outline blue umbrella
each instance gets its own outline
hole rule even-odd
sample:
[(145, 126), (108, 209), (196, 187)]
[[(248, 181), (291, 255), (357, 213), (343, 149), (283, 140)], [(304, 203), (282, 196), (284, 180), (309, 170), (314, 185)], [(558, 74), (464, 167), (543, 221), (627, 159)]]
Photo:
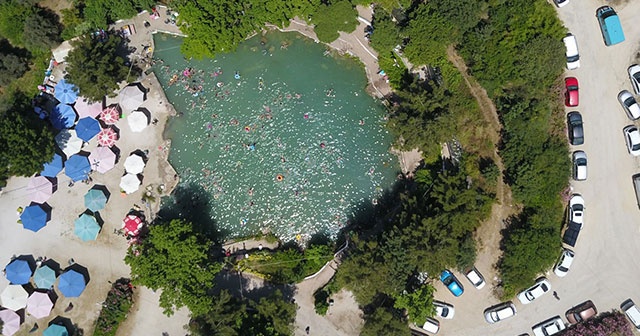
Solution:
[(84, 290), (86, 286), (85, 279), (83, 275), (78, 272), (74, 270), (69, 270), (59, 276), (59, 281), (58, 288), (62, 294), (66, 297), (78, 297)]
[(65, 174), (72, 179), (73, 182), (77, 181), (84, 180), (88, 179), (88, 174), (91, 170), (91, 166), (87, 156), (77, 154), (73, 155), (66, 161)]
[(20, 259), (15, 259), (7, 265), (5, 269), (6, 273), (6, 277), (11, 284), (15, 284), (20, 285), (29, 283), (30, 278), (33, 272), (31, 266), (28, 261)]
[(88, 209), (94, 212), (104, 209), (105, 206), (108, 199), (103, 190), (99, 189), (90, 189), (85, 195), (84, 199), (85, 205)]
[(76, 132), (78, 137), (87, 142), (99, 133), (101, 129), (99, 122), (95, 119), (90, 117), (86, 117), (79, 120), (75, 127)]
[(87, 214), (82, 214), (75, 222), (74, 232), (82, 241), (86, 241), (95, 240), (101, 228), (94, 217)]
[(67, 330), (64, 326), (56, 324), (51, 324), (48, 328), (43, 331), (43, 336), (69, 336), (69, 334)]
[(55, 98), (59, 101), (64, 104), (70, 104), (74, 103), (77, 99), (79, 91), (77, 87), (70, 83), (68, 83), (64, 78), (57, 83), (55, 87)]
[(37, 288), (48, 289), (52, 287), (55, 282), (56, 278), (56, 273), (53, 269), (46, 265), (44, 265), (36, 269), (34, 273), (33, 278), (35, 284)]
[(59, 130), (69, 128), (73, 126), (76, 120), (77, 116), (75, 111), (72, 106), (64, 104), (58, 104), (53, 110), (50, 116), (50, 120), (52, 124), (55, 128)]
[(41, 175), (47, 177), (56, 177), (62, 170), (64, 166), (62, 157), (58, 154), (54, 154), (53, 160), (50, 162), (44, 164), (44, 167), (40, 174)]
[(31, 203), (31, 205), (27, 206), (20, 215), (20, 219), (22, 223), (24, 228), (32, 231), (36, 232), (45, 226), (49, 218), (47, 211), (43, 208), (41, 204)]

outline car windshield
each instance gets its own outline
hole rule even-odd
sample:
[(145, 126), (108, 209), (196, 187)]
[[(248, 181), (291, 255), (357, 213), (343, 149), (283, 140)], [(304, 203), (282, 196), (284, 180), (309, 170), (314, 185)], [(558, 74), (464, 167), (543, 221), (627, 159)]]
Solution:
[(573, 56), (567, 57), (567, 61), (570, 62), (574, 62), (579, 60), (579, 55), (577, 55)]
[(445, 285), (448, 286), (453, 282), (453, 280), (451, 276), (448, 277), (442, 280)]
[(632, 97), (629, 98), (624, 101), (624, 105), (628, 107), (629, 107), (635, 104), (636, 102), (634, 98)]
[(567, 87), (569, 91), (576, 91), (578, 90), (578, 86), (576, 85), (570, 85)]
[(632, 150), (635, 151), (640, 150), (640, 143), (637, 143), (632, 146)]
[(586, 159), (582, 158), (580, 158), (576, 160), (576, 164), (579, 166), (585, 166), (587, 163)]

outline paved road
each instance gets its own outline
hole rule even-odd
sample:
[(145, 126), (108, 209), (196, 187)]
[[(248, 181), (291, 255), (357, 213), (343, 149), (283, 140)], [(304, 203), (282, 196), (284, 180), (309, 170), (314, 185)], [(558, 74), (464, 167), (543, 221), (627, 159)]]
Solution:
[[(481, 314), (485, 308), (499, 302), (492, 294), (489, 286), (479, 291), (473, 288), (461, 274), (457, 275), (465, 287), (465, 295), (456, 299), (440, 284), (435, 298), (454, 304), (456, 311), (454, 320), (442, 320), (440, 335), (496, 335), (518, 335), (522, 333), (531, 333), (531, 326), (556, 315), (564, 316), (565, 310), (588, 299), (592, 300), (601, 312), (617, 309), (622, 301), (630, 297), (640, 304), (640, 262), (640, 211), (637, 206), (630, 175), (640, 172), (640, 159), (634, 159), (627, 153), (621, 128), (630, 123), (617, 101), (617, 93), (623, 89), (631, 90), (626, 70), (629, 65), (637, 62), (635, 58), (639, 48), (640, 24), (634, 22), (640, 13), (640, 1), (573, 1), (557, 11), (571, 33), (577, 36), (581, 57), (581, 68), (566, 73), (580, 80), (580, 106), (574, 110), (582, 112), (585, 123), (585, 144), (579, 147), (588, 154), (589, 176), (587, 181), (573, 183), (574, 191), (582, 194), (586, 202), (585, 224), (575, 248), (576, 256), (572, 269), (565, 278), (558, 278), (551, 271), (547, 276), (560, 297), (559, 302), (550, 293), (526, 306), (515, 301), (519, 315), (496, 325), (488, 325)], [(605, 4), (612, 5), (620, 16), (627, 40), (621, 44), (611, 47), (605, 47), (595, 15), (596, 8)]]

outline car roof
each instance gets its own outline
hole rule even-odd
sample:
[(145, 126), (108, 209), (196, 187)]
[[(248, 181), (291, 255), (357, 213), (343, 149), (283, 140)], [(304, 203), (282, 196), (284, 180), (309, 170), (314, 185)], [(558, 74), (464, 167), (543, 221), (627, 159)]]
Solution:
[(576, 77), (568, 77), (566, 78), (565, 79), (565, 83), (568, 85), (578, 85), (578, 81)]
[(566, 55), (570, 56), (578, 54), (578, 50), (576, 37), (570, 33), (562, 39), (566, 47)]
[(431, 318), (427, 318), (427, 319), (424, 325), (423, 324), (423, 329), (427, 331), (435, 334), (436, 333), (439, 331), (439, 322), (436, 320)]
[(631, 142), (635, 144), (640, 143), (640, 131), (636, 128), (638, 127), (632, 127), (634, 128), (629, 128), (629, 132), (628, 132)]
[(474, 268), (472, 268), (466, 273), (466, 277), (473, 283), (475, 284), (483, 281), (483, 280), (478, 271)]

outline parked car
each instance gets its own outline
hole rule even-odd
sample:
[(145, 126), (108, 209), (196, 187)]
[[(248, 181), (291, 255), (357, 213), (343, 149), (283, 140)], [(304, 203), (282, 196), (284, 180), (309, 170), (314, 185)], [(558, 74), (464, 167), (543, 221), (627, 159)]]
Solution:
[(464, 290), (462, 286), (456, 277), (448, 270), (444, 270), (440, 275), (440, 279), (453, 295), (457, 297), (463, 294)]
[(535, 285), (519, 293), (517, 297), (522, 304), (528, 304), (532, 302), (544, 294), (551, 290), (551, 284), (546, 278), (542, 277), (536, 281)]
[(640, 107), (637, 102), (633, 95), (627, 90), (622, 90), (618, 95), (618, 99), (624, 110), (628, 118), (632, 120), (636, 120), (640, 118)]
[(492, 307), (486, 309), (484, 312), (485, 319), (488, 323), (493, 324), (511, 317), (515, 316), (517, 313), (515, 306), (512, 302), (508, 301), (510, 302), (505, 302)]
[(635, 94), (639, 94), (640, 96), (640, 65), (636, 64), (633, 64), (635, 65), (631, 65), (628, 69), (628, 72), (632, 86), (634, 90)]
[(568, 70), (572, 70), (576, 69), (580, 67), (580, 60), (578, 48), (577, 41), (576, 37), (569, 32), (563, 39), (563, 43), (565, 44), (566, 50), (566, 65)]
[(636, 196), (637, 203), (640, 208), (640, 174), (636, 174), (632, 176), (633, 186), (634, 184), (634, 189)]
[(622, 130), (625, 136), (625, 140), (628, 151), (632, 156), (640, 156), (640, 132), (635, 125), (628, 125)]
[(569, 107), (574, 107), (579, 105), (579, 87), (577, 78), (573, 77), (566, 77), (565, 80), (565, 105)]
[(571, 145), (582, 145), (584, 142), (584, 135), (583, 122), (582, 117), (580, 113), (576, 111), (572, 111), (567, 114), (568, 135), (569, 139)]
[(596, 14), (597, 19), (600, 26), (602, 35), (606, 46), (614, 45), (625, 41), (625, 37), (624, 34), (619, 17), (618, 16), (613, 8), (609, 6), (602, 6), (597, 9)]
[(569, 221), (574, 223), (583, 224), (585, 204), (583, 197), (579, 194), (573, 194), (569, 202)]
[(573, 166), (573, 179), (577, 181), (582, 181), (587, 179), (587, 157), (585, 151), (575, 151), (572, 156)]
[(478, 289), (482, 289), (485, 285), (486, 283), (483, 277), (475, 267), (472, 267), (471, 269), (466, 272), (465, 273), (466, 278)]
[(554, 273), (559, 277), (565, 277), (568, 272), (575, 257), (575, 255), (573, 251), (569, 249), (563, 249), (560, 257), (554, 268)]
[(453, 318), (455, 314), (455, 310), (453, 305), (444, 302), (438, 301), (433, 301), (434, 307), (435, 305), (436, 315), (439, 317), (446, 319), (451, 319)]
[(566, 327), (560, 316), (556, 316), (552, 318), (540, 323), (532, 328), (533, 334), (536, 336), (549, 336), (554, 335), (565, 329)]
[(588, 300), (568, 310), (565, 315), (569, 324), (575, 324), (586, 320), (596, 316), (598, 312), (595, 306), (591, 300)]
[(439, 330), (439, 321), (436, 320), (432, 318), (427, 318), (425, 323), (422, 328), (426, 331), (433, 334), (437, 334)]
[(554, 0), (554, 2), (558, 8), (560, 8), (566, 6), (569, 2), (569, 0)]
[(626, 314), (627, 317), (639, 332), (640, 330), (640, 311), (633, 301), (630, 298), (622, 303), (620, 307), (622, 311)]

